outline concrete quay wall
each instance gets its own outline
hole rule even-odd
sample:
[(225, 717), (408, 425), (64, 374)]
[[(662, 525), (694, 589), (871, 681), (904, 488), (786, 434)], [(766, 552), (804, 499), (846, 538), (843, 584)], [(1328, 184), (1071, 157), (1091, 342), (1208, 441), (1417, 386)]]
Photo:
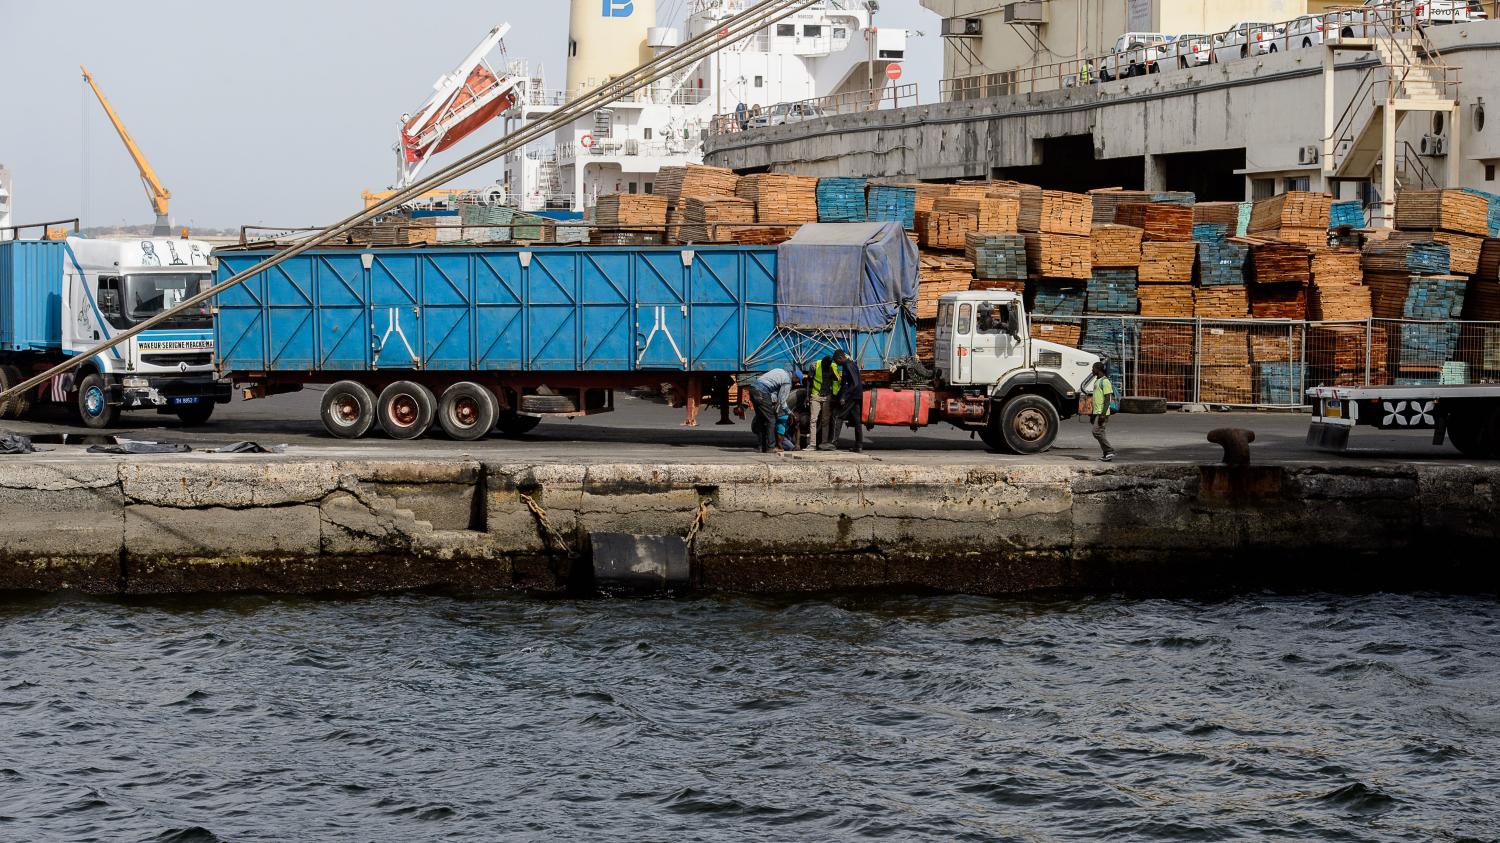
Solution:
[(931, 465), (845, 461), (683, 465), (364, 461), (211, 462), (174, 460), (53, 460), (0, 464), (0, 590), (140, 594), (241, 591), (288, 593), (355, 592), (429, 587), (560, 591), (587, 581), (590, 532), (687, 536), (700, 512), (691, 579), (698, 589), (740, 592), (806, 592), (861, 588), (923, 588), (998, 595), (1040, 589), (1147, 590), (1260, 587), (1447, 587), (1493, 590), (1500, 581), (1493, 550), (1500, 535), (1500, 468), (1445, 465), (1400, 467), (1125, 465), (1012, 463)]

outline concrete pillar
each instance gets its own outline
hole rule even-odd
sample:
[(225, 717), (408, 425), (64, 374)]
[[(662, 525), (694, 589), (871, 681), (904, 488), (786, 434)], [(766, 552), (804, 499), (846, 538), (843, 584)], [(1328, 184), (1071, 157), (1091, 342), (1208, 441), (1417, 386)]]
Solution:
[(1387, 99), (1383, 110), (1381, 176), (1380, 219), (1376, 221), (1379, 227), (1394, 228), (1394, 212), (1396, 197), (1396, 134), (1397, 124), (1394, 100)]
[(1447, 163), (1446, 186), (1450, 188), (1458, 188), (1462, 186), (1462, 151), (1461, 144), (1462, 138), (1461, 107), (1455, 106), (1449, 114), (1449, 145)]
[(1167, 186), (1165, 156), (1148, 154), (1145, 157), (1143, 180), (1145, 191), (1167, 191)]

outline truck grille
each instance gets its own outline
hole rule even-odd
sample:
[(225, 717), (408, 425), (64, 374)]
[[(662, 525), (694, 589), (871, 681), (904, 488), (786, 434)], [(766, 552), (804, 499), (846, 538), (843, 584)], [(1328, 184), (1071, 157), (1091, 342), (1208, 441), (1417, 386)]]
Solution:
[(206, 366), (212, 362), (212, 352), (188, 352), (149, 354), (142, 354), (142, 363), (149, 365), (167, 367), (175, 367), (185, 364), (189, 366)]

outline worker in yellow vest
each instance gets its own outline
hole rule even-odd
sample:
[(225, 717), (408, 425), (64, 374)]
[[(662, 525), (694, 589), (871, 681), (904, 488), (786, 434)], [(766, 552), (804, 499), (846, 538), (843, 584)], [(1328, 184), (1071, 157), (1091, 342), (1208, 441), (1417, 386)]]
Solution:
[(831, 356), (826, 356), (813, 367), (810, 382), (810, 408), (809, 433), (813, 438), (813, 442), (818, 450), (833, 450), (832, 433), (835, 413), (833, 403), (840, 391), (842, 379), (842, 369)]

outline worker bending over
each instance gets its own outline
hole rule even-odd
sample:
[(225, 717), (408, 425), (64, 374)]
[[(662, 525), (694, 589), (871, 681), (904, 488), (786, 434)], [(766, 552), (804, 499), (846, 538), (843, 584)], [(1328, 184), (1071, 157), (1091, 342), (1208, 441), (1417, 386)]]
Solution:
[(768, 371), (751, 383), (748, 390), (756, 415), (756, 426), (759, 449), (763, 453), (783, 453), (776, 432), (778, 419), (788, 412), (788, 401), (792, 388), (802, 381), (802, 373), (798, 371), (789, 372), (782, 368), (776, 368)]

